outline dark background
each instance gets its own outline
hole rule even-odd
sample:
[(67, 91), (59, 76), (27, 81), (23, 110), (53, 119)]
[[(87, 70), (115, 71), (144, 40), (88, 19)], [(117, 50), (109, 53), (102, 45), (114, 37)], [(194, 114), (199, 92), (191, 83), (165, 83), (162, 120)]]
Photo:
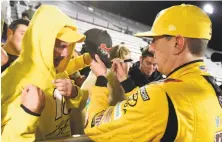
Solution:
[(183, 3), (187, 4), (191, 4), (201, 7), (199, 8), (203, 8), (204, 4), (210, 3), (214, 8), (214, 10), (213, 14), (209, 15), (212, 21), (212, 28), (213, 32), (212, 34), (212, 38), (209, 44), (209, 47), (219, 51), (222, 51), (222, 2), (218, 1), (197, 1), (199, 2), (193, 1), (86, 1), (83, 3), (114, 13), (142, 23), (146, 25), (152, 26), (152, 25), (157, 14), (157, 13), (163, 9), (167, 8), (174, 5), (178, 5)]

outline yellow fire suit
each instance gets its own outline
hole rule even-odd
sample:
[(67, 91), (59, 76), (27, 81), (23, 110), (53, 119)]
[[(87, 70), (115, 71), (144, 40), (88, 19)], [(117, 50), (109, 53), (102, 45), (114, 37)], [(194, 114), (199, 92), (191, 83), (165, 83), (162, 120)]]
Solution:
[(140, 88), (136, 86), (128, 79), (120, 83), (125, 90), (128, 99), (119, 103), (114, 106), (108, 106), (108, 91), (106, 87), (107, 79), (102, 76), (97, 77), (96, 86), (94, 86), (90, 95), (90, 101), (88, 106), (85, 132), (89, 137), (95, 141), (100, 141), (105, 142), (110, 141), (122, 141), (126, 142), (130, 141), (143, 142), (141, 141), (168, 142), (211, 142), (215, 140), (215, 142), (221, 142), (222, 138), (222, 91), (214, 84), (213, 79), (207, 71), (206, 67), (202, 60), (196, 60), (185, 64), (171, 72), (165, 80), (157, 81)]

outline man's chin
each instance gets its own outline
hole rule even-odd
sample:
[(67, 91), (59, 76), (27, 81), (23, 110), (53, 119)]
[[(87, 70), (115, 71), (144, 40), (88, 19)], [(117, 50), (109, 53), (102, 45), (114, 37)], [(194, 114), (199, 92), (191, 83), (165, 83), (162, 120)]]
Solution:
[(54, 61), (54, 67), (56, 71), (57, 74), (59, 70), (59, 63)]
[(55, 66), (56, 73), (59, 73), (64, 72), (66, 68), (65, 68), (62, 66), (57, 66), (56, 68)]
[(59, 66), (60, 62), (61, 61), (55, 61), (54, 59), (54, 66), (55, 68)]
[(68, 64), (67, 59), (63, 60), (58, 61), (60, 62), (54, 62), (55, 64), (54, 65), (57, 73), (64, 72), (65, 71)]
[(153, 74), (149, 72), (144, 73), (148, 76), (151, 76)]

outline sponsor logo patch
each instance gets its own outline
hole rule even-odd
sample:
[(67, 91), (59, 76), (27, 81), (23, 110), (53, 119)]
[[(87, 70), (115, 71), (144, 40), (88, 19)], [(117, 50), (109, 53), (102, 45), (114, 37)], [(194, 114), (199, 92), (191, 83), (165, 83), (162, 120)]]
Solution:
[(103, 117), (105, 111), (103, 109), (103, 111), (98, 113), (94, 116), (92, 120), (91, 127), (97, 126), (100, 125), (102, 117)]
[(90, 98), (88, 98), (86, 104), (86, 108), (88, 108), (90, 103)]
[(88, 124), (89, 115), (88, 108), (86, 108), (86, 112), (85, 121), (84, 127), (86, 128)]
[(218, 115), (216, 118), (216, 127), (219, 127), (220, 125), (220, 117)]
[(205, 71), (203, 72), (207, 72), (208, 71), (206, 67), (207, 66), (199, 66), (200, 70)]
[(129, 97), (128, 97), (123, 106), (123, 109), (122, 109), (124, 113), (124, 115), (127, 111), (127, 107), (132, 107), (136, 106), (138, 99), (138, 92), (137, 92), (133, 94)]
[(146, 90), (145, 86), (140, 88), (140, 93), (143, 100), (144, 101), (150, 100), (150, 99)]
[(121, 103), (120, 102), (118, 103), (117, 104), (114, 111), (114, 120), (115, 120), (119, 119), (122, 115), (121, 108)]

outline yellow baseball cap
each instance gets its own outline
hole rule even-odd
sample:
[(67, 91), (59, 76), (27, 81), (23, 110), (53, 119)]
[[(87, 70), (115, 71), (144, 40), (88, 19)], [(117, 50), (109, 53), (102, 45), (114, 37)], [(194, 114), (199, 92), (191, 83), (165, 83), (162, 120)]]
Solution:
[(67, 26), (63, 27), (57, 35), (57, 37), (58, 39), (69, 43), (78, 42), (83, 42), (85, 39), (86, 38), (85, 35), (82, 34), (78, 32), (76, 28), (71, 27)]
[(173, 36), (180, 35), (184, 37), (191, 38), (195, 38), (206, 39), (210, 40), (212, 35), (212, 24), (210, 19), (206, 13), (203, 10), (196, 6), (192, 5), (180, 4), (182, 5), (173, 6), (169, 8), (163, 10), (158, 13), (152, 26), (151, 31), (140, 33), (135, 34), (135, 36), (140, 37), (151, 37), (165, 35), (171, 35)]

